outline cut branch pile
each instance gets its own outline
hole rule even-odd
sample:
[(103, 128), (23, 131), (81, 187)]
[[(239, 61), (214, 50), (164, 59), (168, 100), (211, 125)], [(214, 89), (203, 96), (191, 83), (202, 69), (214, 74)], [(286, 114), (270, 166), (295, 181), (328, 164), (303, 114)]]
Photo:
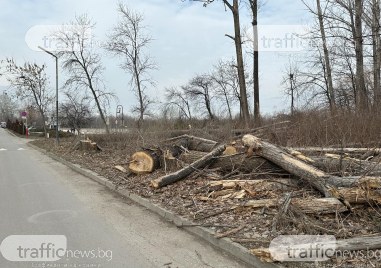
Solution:
[[(204, 220), (232, 210), (243, 209), (250, 209), (256, 211), (265, 211), (270, 209), (278, 211), (271, 224), (271, 234), (276, 233), (280, 224), (286, 220), (296, 225), (300, 224), (309, 225), (323, 233), (333, 233), (321, 224), (315, 224), (309, 215), (314, 215), (318, 218), (322, 215), (332, 215), (336, 217), (343, 213), (350, 213), (366, 207), (376, 207), (381, 204), (381, 176), (381, 164), (370, 159), (381, 151), (377, 148), (366, 151), (362, 148), (334, 149), (326, 148), (318, 150), (325, 155), (316, 156), (317, 148), (283, 148), (270, 143), (248, 133), (240, 139), (227, 144), (219, 144), (218, 142), (188, 135), (184, 135), (164, 141), (153, 149), (146, 149), (134, 153), (130, 159), (129, 171), (136, 174), (151, 173), (158, 169), (164, 170), (165, 175), (151, 180), (151, 186), (155, 190), (186, 179), (191, 181), (199, 177), (206, 178), (207, 182), (203, 184), (191, 184), (200, 186), (199, 194), (191, 196), (193, 203), (202, 202), (225, 204), (225, 209), (208, 214), (198, 213), (194, 215), (194, 220)], [(241, 231), (245, 227), (239, 226), (218, 234), (217, 237), (225, 237)], [(315, 156), (306, 156), (299, 151), (310, 152)], [(263, 250), (251, 250), (254, 254)]]

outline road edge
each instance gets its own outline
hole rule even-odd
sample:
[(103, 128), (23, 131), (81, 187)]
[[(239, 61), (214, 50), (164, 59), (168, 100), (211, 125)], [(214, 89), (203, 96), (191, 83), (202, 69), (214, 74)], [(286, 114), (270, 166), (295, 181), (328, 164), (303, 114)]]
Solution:
[(167, 221), (171, 222), (177, 226), (198, 237), (229, 254), (251, 266), (261, 268), (275, 268), (280, 266), (270, 263), (263, 263), (260, 259), (253, 255), (244, 247), (239, 244), (232, 241), (228, 238), (223, 238), (219, 239), (215, 238), (213, 232), (204, 227), (198, 226), (192, 226), (192, 222), (173, 213), (153, 203), (148, 199), (139, 196), (126, 189), (117, 189), (117, 186), (106, 178), (88, 169), (84, 168), (77, 164), (74, 164), (54, 154), (28, 142), (27, 145), (32, 148), (46, 155), (56, 161), (68, 167), (74, 171), (100, 184), (126, 198), (151, 211), (160, 216)]

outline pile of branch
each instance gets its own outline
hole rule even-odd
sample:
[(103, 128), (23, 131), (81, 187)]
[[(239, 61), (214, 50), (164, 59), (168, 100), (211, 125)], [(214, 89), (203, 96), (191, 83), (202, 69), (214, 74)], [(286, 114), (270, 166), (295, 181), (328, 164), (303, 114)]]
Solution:
[[(225, 186), (230, 184), (242, 185), (242, 180), (246, 175), (252, 180), (256, 176), (262, 179), (268, 174), (279, 177), (289, 177), (296, 181), (302, 182), (304, 186), (309, 186), (319, 192), (322, 198), (327, 198), (327, 202), (321, 204), (342, 204), (349, 211), (353, 204), (381, 203), (381, 195), (379, 190), (381, 186), (381, 177), (372, 177), (368, 175), (381, 175), (381, 165), (367, 161), (353, 158), (347, 156), (343, 157), (338, 155), (327, 154), (325, 158), (321, 157), (307, 157), (294, 149), (283, 148), (267, 142), (249, 134), (243, 136), (241, 140), (236, 140), (229, 144), (219, 144), (218, 142), (188, 135), (184, 135), (163, 141), (156, 149), (144, 149), (133, 154), (129, 166), (130, 172), (137, 174), (151, 173), (160, 168), (164, 169), (169, 174), (152, 180), (151, 185), (155, 188), (160, 188), (186, 178), (195, 171), (199, 171), (205, 168), (216, 170), (221, 174), (212, 180), (221, 180), (222, 190), (227, 190)], [(352, 176), (342, 177), (324, 171), (326, 170), (337, 171), (344, 169), (348, 170), (350, 166), (350, 171), (368, 171), (365, 176)], [(248, 203), (257, 206), (262, 202), (255, 200)], [(222, 180), (237, 178), (241, 181), (231, 182)], [(359, 152), (353, 149), (346, 150), (341, 149), (342, 152)], [(273, 189), (271, 183), (266, 186), (268, 191)], [(267, 202), (268, 206), (275, 203), (275, 199)], [(313, 203), (319, 203), (320, 199), (307, 201)], [(379, 152), (377, 148), (372, 152)], [(339, 211), (345, 211), (341, 207)], [(366, 153), (361, 148), (361, 152)], [(293, 184), (288, 181), (288, 185)], [(328, 209), (333, 212), (336, 210)]]
[[(162, 142), (152, 149), (145, 148), (132, 155), (129, 164), (129, 172), (136, 174), (151, 173), (158, 169), (164, 170), (166, 175), (151, 180), (151, 185), (155, 190), (188, 178), (194, 178), (191, 174), (196, 172), (205, 178), (202, 194), (192, 197), (197, 201), (225, 204), (225, 209), (210, 214), (195, 217), (196, 220), (202, 220), (231, 210), (240, 209), (265, 210), (270, 209), (278, 211), (272, 222), (272, 232), (276, 231), (278, 225), (286, 218), (295, 223), (302, 222), (326, 233), (331, 232), (323, 226), (310, 221), (308, 215), (314, 215), (347, 213), (361, 207), (377, 205), (381, 205), (381, 164), (376, 161), (369, 161), (381, 151), (378, 147), (370, 150), (351, 148), (296, 148), (284, 148), (265, 141), (251, 134), (247, 134), (227, 144), (221, 144), (215, 141), (187, 135), (176, 137)], [(218, 237), (224, 237), (241, 230), (241, 226), (218, 235)], [(255, 249), (251, 251), (260, 257), (267, 256), (266, 250), (260, 249)], [(300, 151), (310, 153), (308, 157)], [(317, 150), (321, 155), (316, 156)]]

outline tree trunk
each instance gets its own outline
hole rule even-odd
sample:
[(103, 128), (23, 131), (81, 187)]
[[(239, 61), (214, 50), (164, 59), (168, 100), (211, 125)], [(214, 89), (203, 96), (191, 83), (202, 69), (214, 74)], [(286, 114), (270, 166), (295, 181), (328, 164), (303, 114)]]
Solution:
[(244, 187), (249, 186), (255, 189), (255, 191), (266, 191), (279, 190), (279, 189), (283, 190), (287, 190), (291, 187), (297, 188), (297, 182), (293, 179), (277, 179), (273, 180), (259, 179), (257, 180), (226, 180), (210, 181), (208, 184), (210, 190), (217, 191), (224, 189), (235, 189)]
[(338, 154), (340, 153), (359, 154), (364, 154), (369, 152), (373, 152), (375, 154), (380, 154), (381, 152), (381, 148), (339, 148), (319, 147), (297, 147), (293, 148), (290, 148), (290, 149), (302, 152), (315, 153), (334, 153)]
[(355, 44), (356, 64), (356, 88), (358, 100), (358, 107), (360, 111), (366, 111), (368, 107), (368, 102), (366, 89), (365, 82), (364, 63), (363, 46), (363, 31), (362, 24), (363, 4), (363, 0), (355, 0), (355, 33), (354, 40)]
[(136, 174), (143, 174), (150, 173), (154, 171), (158, 168), (160, 167), (160, 158), (158, 154), (154, 151), (150, 151), (147, 150), (143, 151), (135, 152), (131, 157), (129, 168), (130, 171)]
[(381, 68), (381, 48), (380, 25), (380, 19), (381, 15), (380, 6), (380, 0), (372, 0), (372, 26), (373, 60), (373, 76), (374, 82), (373, 80), (374, 90), (374, 107), (377, 111), (379, 105), (381, 102), (381, 84), (380, 86), (381, 80), (380, 74)]
[(252, 13), (253, 39), (253, 77), (254, 83), (253, 87), (254, 91), (254, 120), (255, 126), (260, 126), (260, 109), (259, 86), (259, 58), (258, 35), (258, 0), (251, 0), (250, 5)]
[(332, 114), (336, 110), (335, 93), (333, 88), (332, 73), (329, 54), (326, 37), (325, 29), (324, 24), (323, 15), (321, 7), (320, 0), (317, 0), (317, 8), (319, 24), (323, 48), (324, 56), (324, 62), (326, 69), (328, 92), (329, 99), (328, 99), (330, 107), (331, 112)]
[(340, 173), (340, 175), (362, 175), (366, 174), (368, 176), (381, 176), (381, 166), (379, 163), (360, 160), (354, 158), (335, 156), (327, 156), (325, 157), (312, 157), (313, 161), (312, 165), (326, 172), (331, 173)]
[(178, 181), (183, 179), (195, 171), (205, 166), (213, 161), (215, 157), (220, 155), (225, 149), (225, 145), (220, 145), (211, 152), (206, 155), (205, 156), (186, 167), (176, 172), (161, 177), (157, 179), (155, 179), (151, 181), (151, 185), (155, 188), (160, 188)]
[(346, 251), (370, 250), (375, 249), (380, 249), (381, 247), (381, 237), (379, 236), (370, 236), (366, 237), (358, 237), (350, 238), (342, 240), (337, 240), (336, 243), (336, 250), (338, 250), (343, 253)]
[(233, 6), (227, 0), (223, 0), (226, 6), (228, 6), (232, 13), (234, 21), (234, 26), (235, 34), (234, 39), (236, 51), (238, 74), (240, 90), (240, 105), (242, 112), (242, 116), (246, 127), (249, 127), (250, 116), (248, 103), (246, 85), (244, 67), (242, 48), (241, 31), (240, 26), (239, 5), (238, 0), (233, 0)]
[[(221, 171), (225, 173), (231, 172), (235, 170), (245, 173), (253, 173), (253, 177), (256, 174), (264, 174), (268, 173), (269, 175), (274, 174), (288, 174), (278, 166), (261, 157), (254, 157), (256, 156), (249, 157), (245, 154), (236, 154), (234, 155), (223, 155), (217, 158), (214, 163), (211, 164), (210, 168), (217, 168)], [(206, 153), (199, 152), (195, 151), (190, 151), (189, 153), (185, 153), (180, 156), (179, 160), (180, 160), (187, 164), (191, 163), (204, 156)]]
[(205, 96), (205, 102), (206, 106), (209, 116), (210, 120), (214, 120), (214, 116), (212, 111), (210, 101), (208, 95), (209, 94), (208, 92)]
[[(329, 214), (339, 212), (344, 212), (348, 209), (339, 201), (335, 198), (317, 198), (309, 199), (299, 198), (291, 199), (291, 205), (296, 207), (304, 213), (309, 214), (315, 213), (324, 214)], [(253, 208), (272, 207), (278, 207), (278, 199), (274, 199), (249, 200), (242, 205), (244, 206)]]
[(326, 197), (331, 197), (336, 196), (337, 191), (334, 186), (329, 184), (326, 182), (327, 178), (332, 177), (320, 170), (292, 156), (282, 149), (276, 146), (261, 140), (255, 136), (249, 135), (245, 135), (242, 139), (244, 145), (251, 148), (257, 155), (261, 156), (300, 178), (301, 180), (305, 181), (311, 185), (320, 192)]

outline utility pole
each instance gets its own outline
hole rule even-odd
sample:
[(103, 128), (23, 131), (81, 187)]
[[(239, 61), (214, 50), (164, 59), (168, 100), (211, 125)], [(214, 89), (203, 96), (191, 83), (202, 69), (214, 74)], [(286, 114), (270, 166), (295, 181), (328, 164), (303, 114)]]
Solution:
[(55, 58), (56, 64), (56, 128), (55, 126), (56, 134), (56, 144), (59, 145), (59, 137), (58, 126), (59, 122), (58, 115), (59, 108), (58, 107), (58, 59), (57, 55), (56, 55), (49, 51), (39, 46), (37, 47)]

